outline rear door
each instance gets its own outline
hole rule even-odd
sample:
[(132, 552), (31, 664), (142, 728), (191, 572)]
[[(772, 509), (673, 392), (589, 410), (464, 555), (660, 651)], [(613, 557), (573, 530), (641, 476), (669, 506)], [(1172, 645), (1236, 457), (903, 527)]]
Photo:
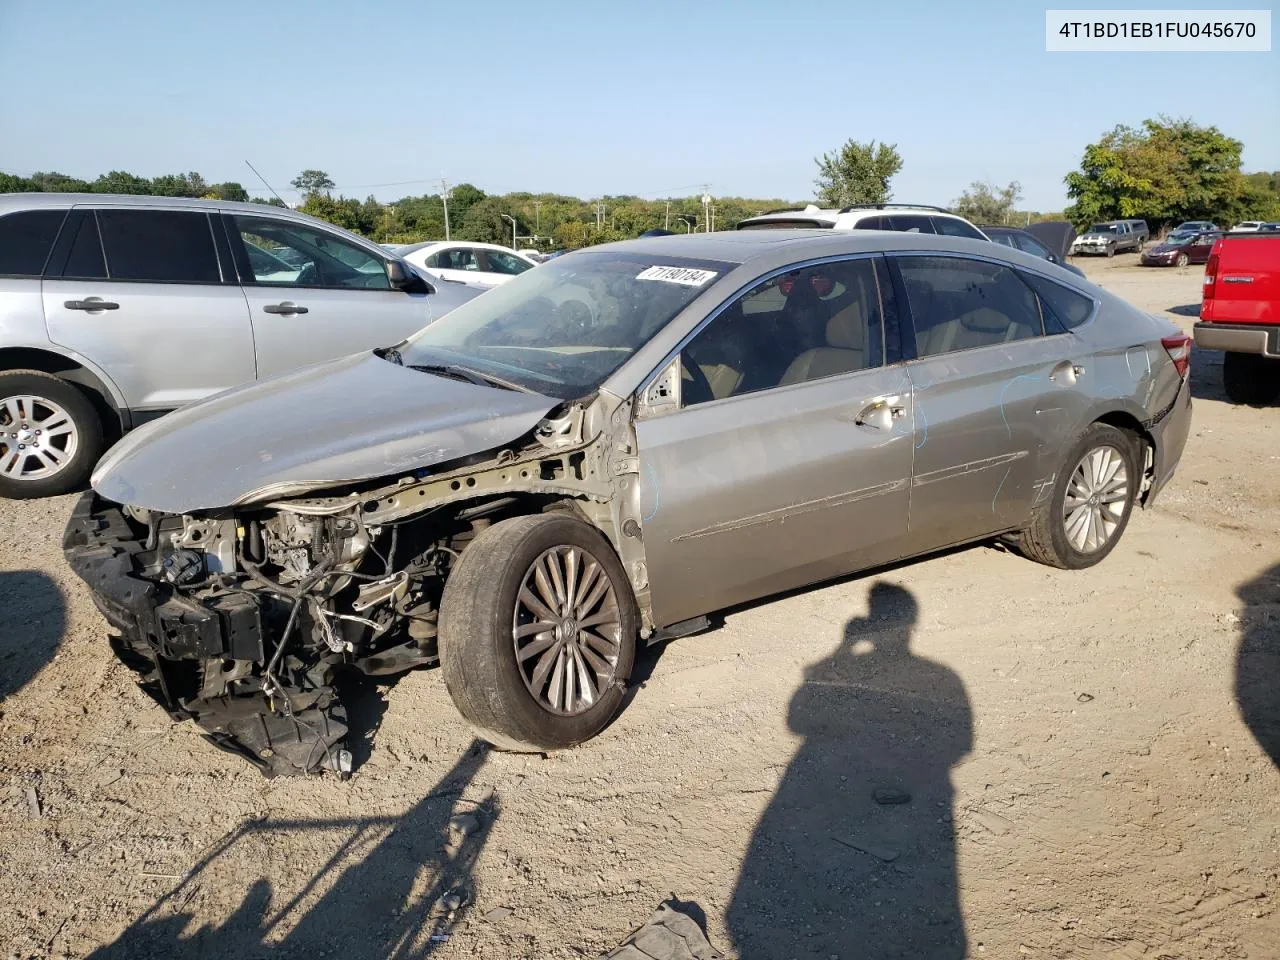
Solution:
[(103, 368), (119, 387), (129, 408), (136, 412), (162, 412), (254, 379), (254, 348), (247, 307), (224, 244), (215, 243), (215, 223), (205, 211), (84, 205), (74, 208), (63, 229), (41, 288), (50, 340), (82, 354)]
[(491, 286), (493, 278), (489, 276), (482, 264), (478, 249), (468, 246), (454, 246), (434, 251), (425, 261), (428, 270), (442, 277), (453, 281), (483, 286)]
[(910, 308), (915, 359), (908, 363), (915, 409), (914, 464), (910, 503), (910, 542), (913, 552), (956, 543), (1021, 525), (1035, 502), (1049, 494), (1063, 442), (1086, 407), (1083, 397), (1072, 388), (1082, 370), (1080, 346), (1071, 334), (1051, 328), (1047, 336), (1042, 305), (1034, 291), (1008, 265), (979, 258), (932, 254), (899, 254), (890, 258)]
[(259, 379), (269, 377), (304, 365), (399, 342), (432, 320), (428, 293), (406, 293), (391, 287), (383, 258), (337, 234), (312, 225), (264, 215), (224, 214), (228, 242), (233, 246), (252, 321)]
[(898, 557), (907, 528), (908, 487), (913, 453), (910, 383), (900, 365), (885, 366), (883, 348), (884, 310), (879, 273), (875, 256), (806, 267), (762, 281), (712, 319), (682, 351), (681, 409), (637, 422), (645, 552), (655, 619), (663, 625)]

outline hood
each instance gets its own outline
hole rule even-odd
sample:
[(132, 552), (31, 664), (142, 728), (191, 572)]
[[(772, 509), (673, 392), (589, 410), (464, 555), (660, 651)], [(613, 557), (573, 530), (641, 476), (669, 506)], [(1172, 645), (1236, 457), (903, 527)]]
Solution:
[(216, 509), (351, 482), (374, 479), (422, 469), (486, 451), (514, 441), (533, 429), (560, 401), (549, 397), (462, 382), (403, 367), (367, 352), (310, 367), (256, 384), (240, 387), (183, 408), (129, 434), (101, 460), (91, 483), (108, 500), (171, 513)]
[(1065, 221), (1046, 221), (1027, 225), (1024, 229), (1035, 237), (1064, 262), (1068, 256), (1070, 248), (1077, 236), (1076, 228), (1070, 223)]
[(1181, 243), (1162, 243), (1148, 249), (1148, 253), (1155, 254), (1172, 253), (1181, 249), (1185, 245)]

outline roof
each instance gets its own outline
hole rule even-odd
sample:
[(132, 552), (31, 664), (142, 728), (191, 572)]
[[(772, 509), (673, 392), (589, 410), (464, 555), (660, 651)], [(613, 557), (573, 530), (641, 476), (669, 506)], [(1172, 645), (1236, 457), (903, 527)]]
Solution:
[(1013, 251), (988, 241), (939, 235), (890, 231), (833, 231), (824, 229), (753, 230), (678, 235), (635, 239), (574, 251), (570, 256), (606, 250), (657, 256), (683, 257), (740, 264), (763, 258), (785, 260), (884, 251), (924, 250), (1005, 256)]
[(431, 240), (402, 245), (400, 252), (404, 254), (420, 251), (426, 249), (438, 247), (463, 247), (493, 250), (520, 254), (523, 252), (501, 244), (466, 240), (451, 240)]

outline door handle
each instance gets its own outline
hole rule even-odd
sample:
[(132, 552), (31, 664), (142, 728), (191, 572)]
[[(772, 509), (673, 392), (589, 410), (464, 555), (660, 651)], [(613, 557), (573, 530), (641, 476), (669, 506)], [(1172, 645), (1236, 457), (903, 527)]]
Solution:
[(856, 425), (870, 427), (874, 429), (887, 431), (892, 429), (893, 423), (905, 415), (905, 407), (892, 404), (884, 400), (878, 400), (869, 404), (858, 413), (854, 421)]
[(63, 302), (66, 309), (92, 312), (106, 310), (116, 310), (120, 308), (118, 303), (104, 300), (94, 297), (90, 297), (83, 300), (70, 300)]
[(1084, 367), (1069, 361), (1063, 361), (1054, 367), (1049, 376), (1050, 381), (1066, 386), (1073, 386), (1086, 372)]
[(278, 304), (268, 304), (263, 307), (263, 311), (268, 314), (283, 315), (305, 314), (309, 312), (305, 306), (297, 305), (291, 302), (286, 301)]

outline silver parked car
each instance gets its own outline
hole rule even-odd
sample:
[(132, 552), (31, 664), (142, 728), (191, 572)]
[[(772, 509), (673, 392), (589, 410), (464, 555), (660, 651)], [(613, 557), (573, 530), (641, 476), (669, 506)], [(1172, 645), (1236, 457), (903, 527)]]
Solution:
[(188, 402), (283, 371), (401, 339), (478, 292), (427, 277), (369, 241), (295, 212), (258, 204), (134, 196), (56, 194), (0, 194), (0, 497), (45, 496), (74, 489), (86, 480), (107, 439)]
[(563, 749), (598, 734), (621, 706), (639, 642), (695, 632), (715, 610), (864, 568), (1002, 534), (1033, 560), (1072, 570), (1096, 564), (1116, 546), (1135, 504), (1150, 504), (1176, 468), (1190, 429), (1189, 339), (1174, 326), (1039, 258), (985, 241), (906, 233), (768, 230), (636, 240), (572, 253), (522, 275), (392, 347), (334, 361), (193, 405), (129, 436), (105, 457), (66, 529), (65, 553), (121, 636), (115, 649), (175, 717), (194, 718), (216, 740), (271, 772), (348, 768), (344, 714), (332, 681), (343, 667), (377, 675), (439, 662), (453, 702), (487, 740), (510, 749)]

